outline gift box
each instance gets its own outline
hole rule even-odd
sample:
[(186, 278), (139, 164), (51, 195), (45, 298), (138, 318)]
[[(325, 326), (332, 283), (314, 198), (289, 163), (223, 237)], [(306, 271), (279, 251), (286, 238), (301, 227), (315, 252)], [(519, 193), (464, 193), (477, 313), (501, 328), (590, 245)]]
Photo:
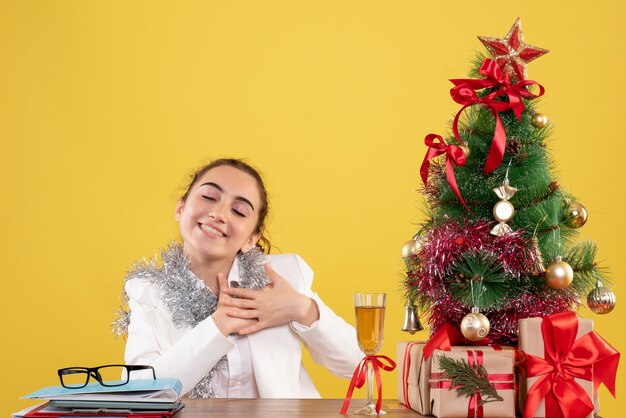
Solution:
[(593, 417), (598, 386), (603, 382), (615, 397), (615, 379), (620, 354), (597, 334), (593, 330), (593, 320), (578, 317), (572, 312), (565, 312), (541, 318), (527, 318), (519, 321), (519, 349), (525, 357), (522, 373), (526, 376), (520, 380), (520, 405), (525, 417)]
[[(431, 413), (439, 418), (466, 417), (492, 417), (507, 418), (516, 416), (515, 367), (515, 350), (510, 348), (454, 346), (451, 351), (435, 350), (433, 354), (429, 384)], [(443, 361), (444, 357), (448, 360), (448, 364), (453, 363), (455, 368), (462, 370), (456, 376), (444, 367)], [(460, 386), (464, 387), (465, 393), (458, 393)], [(471, 374), (471, 378), (466, 377)]]
[[(424, 341), (405, 342), (398, 342), (397, 348), (398, 370), (398, 400), (410, 408), (423, 415), (428, 415), (432, 414), (431, 403), (431, 390), (430, 383), (432, 363), (432, 354), (428, 351), (431, 351), (440, 344), (433, 344), (427, 352), (426, 356), (431, 355), (431, 357), (425, 358), (425, 348), (428, 343)], [(507, 351), (510, 358), (515, 358), (514, 349), (509, 347), (479, 347), (482, 352)], [(432, 353), (438, 352), (461, 351), (467, 352), (468, 346), (454, 346), (448, 347), (448, 343), (441, 346), (446, 346), (446, 350), (436, 350)], [(509, 363), (509, 369), (512, 369), (513, 359)], [(450, 340), (446, 339), (446, 342), (457, 340), (453, 338)], [(467, 402), (466, 405), (466, 411), (464, 417), (467, 416)]]
[(423, 415), (430, 415), (429, 385), (430, 369), (430, 360), (424, 360), (424, 349), (426, 342), (422, 341), (420, 342), (399, 342), (397, 346), (398, 372), (398, 397), (399, 401), (408, 407)]

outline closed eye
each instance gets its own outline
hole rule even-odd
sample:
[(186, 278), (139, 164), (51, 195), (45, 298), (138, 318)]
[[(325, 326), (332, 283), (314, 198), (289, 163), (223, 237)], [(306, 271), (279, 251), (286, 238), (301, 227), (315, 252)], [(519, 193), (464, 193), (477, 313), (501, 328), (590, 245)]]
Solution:
[(202, 197), (210, 201), (216, 201), (216, 199), (214, 197), (206, 195), (202, 195)]
[(232, 209), (233, 213), (238, 216), (241, 217), (246, 217), (246, 215), (245, 214), (241, 212), (236, 209)]

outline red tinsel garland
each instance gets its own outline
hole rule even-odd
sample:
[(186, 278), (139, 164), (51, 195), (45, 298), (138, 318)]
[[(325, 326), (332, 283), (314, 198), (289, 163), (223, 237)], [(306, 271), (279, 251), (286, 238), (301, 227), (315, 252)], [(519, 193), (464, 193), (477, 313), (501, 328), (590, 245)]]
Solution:
[[(492, 235), (490, 231), (493, 226), (493, 221), (480, 221), (479, 222), (448, 220), (432, 225), (417, 256), (420, 261), (418, 269), (409, 273), (409, 287), (415, 289), (424, 303), (430, 306), (430, 321), (431, 333), (435, 333), (446, 323), (458, 327), (462, 319), (470, 309), (451, 296), (446, 289), (446, 280), (451, 274), (454, 266), (466, 252), (483, 252), (497, 257), (497, 262), (501, 263), (508, 280), (517, 280), (523, 275), (528, 274), (529, 267), (532, 263), (531, 243), (518, 230), (501, 237)], [(576, 297), (568, 292), (559, 292), (548, 295), (540, 295), (525, 293), (508, 300), (503, 308), (496, 310), (487, 310), (482, 312), (489, 318), (491, 324), (490, 339), (496, 344), (515, 344), (517, 340), (517, 321), (522, 318), (546, 315), (570, 310), (577, 302)]]
[(527, 249), (528, 245), (518, 231), (501, 237), (492, 235), (490, 231), (493, 226), (493, 221), (483, 221), (475, 222), (446, 219), (446, 221), (433, 226), (429, 231), (420, 255), (422, 266), (420, 273), (421, 279), (420, 292), (436, 296), (433, 292), (438, 293), (437, 289), (444, 286), (443, 278), (450, 274), (450, 269), (461, 257), (465, 252), (481, 252), (493, 254), (497, 257), (497, 261), (501, 263), (508, 274), (517, 277), (526, 270), (529, 261)]

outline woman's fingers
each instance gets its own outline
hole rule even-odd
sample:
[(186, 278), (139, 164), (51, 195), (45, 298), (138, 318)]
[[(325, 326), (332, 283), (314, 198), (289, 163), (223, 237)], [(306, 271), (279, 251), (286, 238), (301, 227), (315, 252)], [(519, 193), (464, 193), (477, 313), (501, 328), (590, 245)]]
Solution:
[(230, 308), (226, 309), (226, 314), (231, 317), (234, 317), (244, 319), (256, 319), (259, 313), (254, 310), (246, 309)]
[(223, 302), (222, 304), (226, 306), (233, 307), (248, 309), (252, 309), (257, 307), (258, 305), (257, 301), (249, 299), (239, 298), (224, 298)]
[[(220, 291), (232, 297), (247, 299), (251, 300), (258, 299), (261, 294), (273, 288), (277, 285), (281, 285), (287, 281), (284, 278), (274, 271), (270, 265), (267, 262), (264, 266), (265, 271), (270, 281), (270, 282), (266, 288), (255, 290), (244, 288), (231, 288), (227, 286), (222, 286), (220, 280)], [(219, 273), (218, 278), (219, 280)]]
[(247, 335), (252, 334), (266, 327), (261, 322), (257, 322), (257, 323), (251, 326), (243, 328), (237, 333), (240, 335)]
[(224, 274), (220, 272), (220, 273), (217, 274), (218, 284), (218, 294), (222, 292), (223, 290), (228, 288), (225, 276)]
[(223, 293), (233, 297), (248, 299), (255, 299), (255, 296), (258, 291), (253, 290), (244, 288), (231, 288), (227, 287), (223, 289)]
[(309, 320), (308, 309), (312, 303), (311, 299), (297, 292), (288, 281), (275, 271), (270, 265), (266, 263), (264, 269), (271, 283), (263, 289), (257, 290), (242, 288), (232, 288), (224, 287), (225, 280), (220, 280), (220, 303), (224, 308), (226, 316), (249, 322), (239, 329), (238, 334), (243, 335), (251, 334), (267, 328), (288, 323), (293, 320), (303, 323), (311, 323), (319, 317), (316, 310), (316, 317)]

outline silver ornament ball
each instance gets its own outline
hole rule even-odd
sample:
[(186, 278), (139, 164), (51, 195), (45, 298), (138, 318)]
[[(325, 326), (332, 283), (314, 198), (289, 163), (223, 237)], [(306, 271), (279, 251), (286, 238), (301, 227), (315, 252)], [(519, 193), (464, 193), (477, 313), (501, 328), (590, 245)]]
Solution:
[(606, 314), (611, 312), (614, 308), (616, 304), (616, 297), (614, 292), (610, 289), (602, 286), (602, 282), (598, 282), (598, 286), (590, 292), (587, 297), (587, 305), (591, 311), (597, 314)]
[(422, 245), (420, 241), (415, 239), (412, 239), (403, 244), (402, 249), (402, 258), (406, 258), (409, 257), (414, 256), (421, 250), (422, 246)]

